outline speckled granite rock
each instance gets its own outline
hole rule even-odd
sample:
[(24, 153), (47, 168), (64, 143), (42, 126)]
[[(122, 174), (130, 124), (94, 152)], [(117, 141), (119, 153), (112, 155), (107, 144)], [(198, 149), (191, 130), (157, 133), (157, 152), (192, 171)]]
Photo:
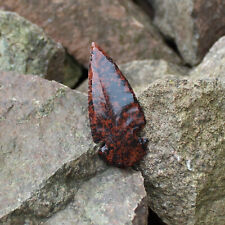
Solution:
[(224, 164), (225, 158), (225, 128), (224, 124), (225, 118), (225, 82), (221, 80), (212, 79), (199, 81), (181, 80), (156, 81), (145, 91), (141, 95), (139, 99), (143, 107), (147, 122), (145, 129), (145, 133), (149, 140), (149, 152), (140, 166), (142, 172), (145, 179), (145, 185), (148, 196), (149, 205), (160, 217), (163, 221), (169, 225), (198, 225), (202, 224), (219, 225), (224, 225), (225, 217), (225, 168)]
[(193, 65), (199, 62), (208, 51), (209, 48), (213, 45), (216, 40), (225, 34), (225, 1), (221, 0), (212, 0), (208, 1), (202, 0), (187, 0), (183, 1), (177, 0), (146, 0), (151, 3), (154, 9), (154, 23), (160, 30), (164, 35), (174, 40), (178, 48), (180, 53), (186, 62)]
[[(122, 64), (119, 67), (125, 76), (127, 78), (133, 89), (137, 95), (147, 88), (149, 84), (159, 79), (174, 78), (181, 78), (189, 72), (187, 68), (170, 63), (163, 60), (136, 60), (128, 63)], [(88, 89), (88, 81), (86, 80), (76, 89), (82, 92), (87, 93)]]
[(180, 58), (169, 48), (163, 42), (161, 37), (156, 30), (151, 24), (151, 20), (132, 1), (122, 0), (60, 0), (49, 1), (43, 0), (38, 1), (34, 0), (26, 1), (28, 0), (0, 0), (0, 8), (16, 12), (43, 28), (47, 34), (67, 48), (69, 53), (81, 64), (88, 66), (90, 42), (95, 41), (107, 51), (111, 51), (110, 55), (119, 63), (123, 63), (138, 59), (161, 58), (174, 62), (180, 62)]
[(190, 72), (190, 76), (194, 79), (211, 78), (216, 77), (214, 78), (225, 79), (225, 36), (221, 38), (213, 45), (213, 46), (204, 58), (202, 62), (195, 68)]
[(15, 71), (19, 73), (38, 75), (47, 79), (55, 80), (73, 87), (81, 75), (81, 69), (75, 64), (70, 62), (62, 45), (53, 41), (53, 40), (46, 36), (42, 29), (41, 29), (36, 25), (31, 23), (15, 13), (0, 11), (0, 70), (7, 71)]
[(120, 225), (146, 225), (147, 223), (148, 210), (146, 198), (146, 193), (144, 188), (143, 179), (140, 172), (135, 172), (131, 170), (123, 170), (115, 168), (111, 168), (101, 174), (99, 174), (82, 185), (76, 194), (73, 201), (63, 210), (57, 213), (47, 220), (43, 225), (52, 225), (59, 224), (70, 225), (74, 224), (79, 225), (111, 225), (115, 224)]
[(107, 166), (96, 156), (93, 146), (87, 116), (87, 96), (70, 89), (53, 81), (51, 82), (40, 78), (36, 76), (19, 75), (12, 72), (0, 72), (0, 224), (8, 225), (15, 224), (22, 225), (29, 221), (34, 222), (46, 217), (59, 210), (69, 201), (82, 183), (93, 175), (98, 171), (104, 170)]

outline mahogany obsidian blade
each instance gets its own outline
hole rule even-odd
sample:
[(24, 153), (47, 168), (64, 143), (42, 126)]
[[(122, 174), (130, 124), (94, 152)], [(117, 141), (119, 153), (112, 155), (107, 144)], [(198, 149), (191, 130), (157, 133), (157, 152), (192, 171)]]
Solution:
[(145, 125), (145, 117), (132, 89), (124, 76), (117, 66), (107, 54), (96, 44), (92, 42), (91, 51), (91, 55), (88, 76), (89, 81), (88, 98), (88, 107), (91, 130), (92, 136), (95, 143), (101, 142), (105, 144), (99, 151), (99, 155), (108, 163), (120, 167), (128, 167), (139, 161), (146, 153), (146, 143), (145, 139), (139, 138), (138, 134)]

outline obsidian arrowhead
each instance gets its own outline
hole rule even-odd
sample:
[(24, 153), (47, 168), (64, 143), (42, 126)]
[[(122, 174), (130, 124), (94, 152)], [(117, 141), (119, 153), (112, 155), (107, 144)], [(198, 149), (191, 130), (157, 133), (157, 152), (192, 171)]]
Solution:
[(113, 61), (97, 44), (93, 42), (91, 48), (91, 53), (88, 77), (89, 81), (88, 86), (88, 109), (92, 136), (95, 143), (103, 142), (103, 146), (99, 151), (99, 156), (109, 164), (119, 167), (128, 167), (133, 165), (140, 160), (141, 160), (146, 153), (146, 139), (138, 137), (139, 132), (142, 130), (146, 123), (144, 114), (130, 85), (122, 73)]

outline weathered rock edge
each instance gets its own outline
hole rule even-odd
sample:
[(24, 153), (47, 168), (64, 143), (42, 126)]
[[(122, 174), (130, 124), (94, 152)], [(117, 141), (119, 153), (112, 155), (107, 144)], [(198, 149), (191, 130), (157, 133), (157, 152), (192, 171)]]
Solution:
[[(82, 130), (77, 130), (73, 131), (73, 136), (65, 137), (64, 143), (69, 145), (68, 153), (66, 157), (61, 156), (60, 160), (53, 157), (44, 164), (45, 169), (41, 170), (40, 166), (44, 166), (40, 162), (36, 163), (28, 158), (29, 164), (34, 163), (33, 168), (28, 168), (24, 164), (21, 158), (19, 166), (14, 162), (19, 160), (15, 158), (12, 165), (6, 165), (5, 169), (14, 171), (14, 176), (5, 179), (14, 179), (12, 186), (8, 185), (5, 190), (13, 191), (9, 196), (10, 202), (8, 206), (7, 198), (1, 202), (2, 209), (1, 212), (0, 224), (24, 224), (28, 218), (35, 223), (41, 219), (48, 217), (65, 206), (71, 199), (82, 183), (94, 176), (95, 174), (103, 171), (108, 167), (97, 157), (95, 148), (89, 137), (90, 133), (87, 124), (87, 96), (66, 87), (53, 81), (47, 81), (36, 76), (19, 75), (12, 72), (1, 72), (0, 81), (0, 90), (2, 95), (0, 99), (0, 127), (3, 131), (6, 127), (13, 129), (12, 137), (16, 134), (18, 139), (32, 137), (32, 135), (26, 132), (27, 137), (21, 136), (20, 132), (29, 127), (34, 127), (41, 120), (50, 124), (54, 118), (62, 119), (57, 122), (61, 123), (63, 118), (68, 118), (75, 105), (70, 101), (75, 97), (74, 101), (81, 104), (74, 115), (78, 117), (80, 113), (84, 114), (82, 118), (78, 118), (85, 123), (78, 127)], [(29, 154), (29, 149), (26, 142), (18, 142), (24, 149), (20, 149), (20, 155), (36, 154), (34, 150), (38, 151), (38, 146), (30, 141), (32, 151)], [(1, 133), (1, 147), (6, 144), (5, 148), (11, 148), (7, 145), (10, 139), (6, 135), (11, 131), (5, 131), (5, 133)], [(4, 153), (5, 149), (1, 149), (3, 154), (10, 154), (14, 157), (18, 157), (15, 153), (9, 151), (10, 149)], [(53, 145), (52, 140), (58, 141), (56, 137), (42, 142)], [(54, 135), (67, 134), (68, 132), (56, 130)], [(19, 193), (10, 189), (20, 185)], [(33, 169), (40, 171), (42, 175), (35, 176)], [(27, 182), (28, 188), (24, 191), (24, 186), (23, 181)], [(60, 150), (63, 146), (58, 146), (57, 153), (62, 154)], [(27, 168), (31, 174), (23, 176), (21, 172), (26, 174)], [(86, 140), (82, 147), (79, 140)], [(72, 129), (73, 125), (69, 125), (66, 129)], [(49, 162), (56, 166), (49, 165), (45, 165)], [(35, 135), (39, 133), (34, 129)], [(81, 139), (79, 135), (85, 135)], [(3, 176), (5, 175), (4, 171), (1, 171)], [(15, 200), (11, 201), (12, 195)], [(43, 159), (36, 158), (36, 161)], [(5, 200), (6, 207), (3, 205)], [(5, 158), (10, 162), (9, 158)], [(20, 202), (17, 198), (21, 198)], [(68, 138), (71, 140), (69, 143)], [(4, 167), (4, 161), (2, 165)]]
[(145, 129), (145, 133), (149, 140), (149, 151), (143, 162), (141, 163), (140, 168), (145, 179), (145, 185), (148, 196), (149, 205), (160, 217), (164, 221), (169, 225), (178, 225), (182, 224), (195, 225), (204, 224), (223, 225), (225, 217), (225, 169), (224, 165), (225, 157), (225, 129), (224, 125), (225, 117), (225, 80), (211, 79), (203, 80), (175, 80), (157, 81), (150, 85), (148, 89), (141, 94), (140, 101), (144, 110), (147, 122)]

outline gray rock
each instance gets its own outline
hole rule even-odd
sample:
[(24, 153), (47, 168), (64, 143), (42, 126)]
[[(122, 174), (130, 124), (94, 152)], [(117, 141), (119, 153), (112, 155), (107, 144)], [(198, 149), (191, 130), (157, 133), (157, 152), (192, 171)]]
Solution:
[(0, 72), (0, 224), (8, 225), (27, 224), (29, 220), (34, 222), (48, 216), (64, 207), (73, 196), (83, 182), (106, 168), (105, 164), (97, 158), (93, 145), (87, 115), (87, 96), (68, 88), (53, 81), (48, 81), (36, 76), (19, 75), (12, 72)]
[(186, 62), (192, 65), (194, 65), (200, 61), (208, 51), (208, 50), (213, 44), (216, 40), (225, 34), (225, 1), (221, 0), (213, 0), (209, 1), (201, 0), (187, 0), (183, 1), (177, 0), (148, 0), (152, 5), (154, 9), (154, 23), (160, 30), (164, 35), (174, 40), (178, 48), (180, 53)]
[(82, 185), (76, 194), (73, 201), (63, 210), (57, 213), (47, 220), (43, 225), (50, 225), (61, 224), (70, 225), (74, 224), (79, 225), (109, 225), (113, 224), (122, 225), (126, 224), (129, 225), (146, 225), (147, 223), (148, 210), (146, 198), (146, 193), (144, 188), (143, 179), (140, 172), (134, 172), (131, 170), (124, 170), (113, 168), (111, 168), (91, 179)]
[(185, 67), (179, 66), (168, 62), (164, 60), (140, 60), (138, 61), (134, 61), (124, 64), (121, 65), (120, 68), (123, 73), (127, 78), (129, 82), (133, 88), (135, 92), (135, 93), (139, 94), (145, 90), (149, 85), (157, 80), (162, 79), (178, 78), (182, 78), (184, 75), (188, 74), (188, 69)]
[(109, 0), (105, 1), (93, 0), (80, 0), (48, 1), (41, 1), (37, 4), (37, 0), (21, 0), (17, 1), (13, 0), (0, 0), (0, 8), (16, 12), (43, 28), (47, 34), (55, 40), (59, 41), (67, 48), (69, 53), (81, 64), (88, 66), (89, 58), (89, 51), (91, 42), (95, 41), (116, 60), (120, 64), (139, 59), (147, 59), (152, 58), (157, 59), (162, 58), (176, 63), (181, 61), (179, 57), (165, 44), (156, 29), (152, 26), (152, 22), (144, 12), (131, 1), (123, 0)]
[(7, 71), (15, 71), (24, 74), (35, 74), (50, 80), (55, 80), (70, 86), (73, 86), (78, 80), (81, 75), (81, 69), (75, 64), (70, 62), (68, 57), (64, 49), (61, 44), (55, 42), (44, 34), (43, 30), (36, 25), (31, 23), (18, 15), (16, 13), (0, 11), (0, 29), (1, 33), (0, 38), (0, 70)]
[[(181, 78), (189, 72), (187, 68), (173, 64), (163, 60), (136, 60), (138, 61), (134, 61), (124, 64), (120, 65), (119, 67), (131, 85), (134, 91), (137, 95), (139, 94), (148, 87), (148, 85), (155, 81), (159, 79), (174, 78)], [(88, 89), (88, 81), (86, 80), (76, 89), (82, 92), (87, 93)]]
[(148, 209), (143, 177), (140, 172), (111, 168), (104, 172), (109, 167), (96, 156), (96, 149), (92, 141), (87, 114), (87, 96), (57, 83), (53, 81), (48, 81), (36, 76), (21, 75), (11, 72), (0, 72), (0, 224), (8, 225), (41, 224), (113, 224), (115, 220), (117, 224), (132, 224), (136, 225), (147, 224)]
[(197, 81), (185, 80), (171, 80), (154, 82), (139, 98), (144, 110), (147, 123), (145, 129), (145, 133), (149, 140), (149, 151), (147, 155), (140, 165), (141, 170), (145, 179), (145, 185), (148, 196), (149, 205), (160, 217), (163, 221), (169, 225), (179, 225), (183, 224), (192, 225), (206, 224), (215, 225), (223, 225), (225, 220), (225, 168), (224, 164), (225, 158), (225, 128), (224, 124), (225, 118), (225, 82), (221, 80), (214, 79)]
[(225, 36), (221, 38), (213, 45), (213, 46), (204, 58), (202, 62), (195, 68), (190, 72), (190, 76), (193, 78), (191, 79), (213, 78), (214, 77), (215, 78), (224, 79), (225, 77)]

